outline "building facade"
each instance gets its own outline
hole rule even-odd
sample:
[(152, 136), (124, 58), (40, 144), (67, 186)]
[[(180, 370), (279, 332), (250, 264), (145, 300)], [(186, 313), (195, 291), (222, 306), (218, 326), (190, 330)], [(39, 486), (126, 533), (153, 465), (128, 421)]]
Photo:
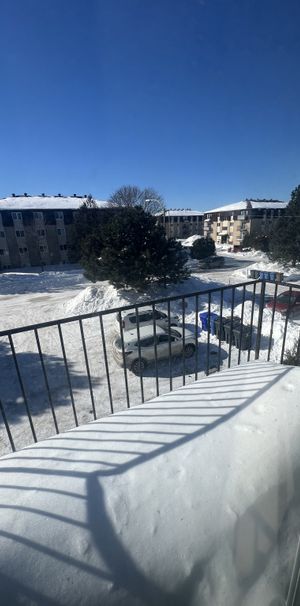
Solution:
[[(30, 266), (39, 266), (69, 263), (72, 244), (74, 216), (86, 197), (74, 195), (67, 197), (59, 196), (14, 196), (0, 200), (0, 270)], [(96, 201), (100, 211), (107, 206), (105, 202)]]
[(179, 239), (185, 239), (192, 235), (203, 235), (203, 218), (204, 216), (202, 212), (195, 211), (188, 209), (175, 209), (173, 210), (168, 210), (158, 216), (158, 222), (164, 226), (166, 234), (168, 238), (173, 237)]
[(211, 210), (204, 213), (204, 235), (209, 236), (218, 244), (227, 244), (236, 248), (240, 247), (246, 234), (267, 235), (271, 230), (275, 221), (280, 215), (284, 213), (287, 202), (268, 200), (247, 200)]

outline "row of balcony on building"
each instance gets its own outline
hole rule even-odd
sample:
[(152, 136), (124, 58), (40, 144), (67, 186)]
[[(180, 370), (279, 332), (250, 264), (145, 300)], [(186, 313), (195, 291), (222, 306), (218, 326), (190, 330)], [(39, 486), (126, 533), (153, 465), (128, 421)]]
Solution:
[[(44, 209), (40, 199), (36, 201), (39, 209), (28, 208), (27, 203), (28, 198), (23, 198), (24, 206), (18, 205), (18, 209), (14, 210), (14, 202), (10, 200), (6, 206), (0, 200), (0, 269), (6, 269), (19, 267), (58, 264), (72, 262), (72, 256), (73, 226), (75, 214), (83, 201), (78, 197), (75, 204), (71, 197), (64, 199), (65, 208), (49, 208), (49, 205), (55, 204), (52, 199), (46, 200), (43, 196), (43, 203), (48, 204)], [(190, 235), (211, 236), (217, 244), (227, 244), (235, 248), (240, 247), (246, 233), (268, 233), (276, 220), (285, 210), (286, 203), (277, 201), (251, 201), (246, 201), (203, 212), (186, 209), (167, 210), (157, 215), (157, 221), (163, 225), (167, 236), (179, 239), (187, 239)], [(100, 201), (98, 211), (101, 213), (106, 206)]]
[(13, 212), (4, 209), (0, 213), (0, 269), (19, 267), (69, 263), (70, 259), (70, 252), (72, 248), (72, 231), (73, 215), (72, 211), (40, 211), (34, 212), (27, 210)]

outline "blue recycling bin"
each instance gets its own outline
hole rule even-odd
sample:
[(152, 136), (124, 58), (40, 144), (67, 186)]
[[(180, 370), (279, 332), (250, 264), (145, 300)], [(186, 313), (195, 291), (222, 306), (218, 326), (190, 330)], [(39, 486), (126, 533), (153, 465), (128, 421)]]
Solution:
[[(202, 330), (207, 331), (208, 331), (208, 316), (209, 316), (208, 312), (201, 312), (199, 315), (202, 327)], [(210, 331), (209, 331), (213, 336), (215, 333), (215, 321), (219, 318), (218, 314), (211, 312), (210, 315)]]

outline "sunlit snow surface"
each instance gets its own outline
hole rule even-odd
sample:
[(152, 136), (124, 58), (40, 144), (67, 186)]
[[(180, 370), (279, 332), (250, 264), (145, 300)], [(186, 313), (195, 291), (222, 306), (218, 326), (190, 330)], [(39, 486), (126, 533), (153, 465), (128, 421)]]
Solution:
[(269, 606), (286, 595), (299, 532), (300, 400), (300, 369), (258, 362), (213, 375), (140, 406), (79, 428), (2, 459), (0, 463), (1, 486), (0, 491), (1, 523), (0, 540), (1, 604), (70, 605), (95, 605)]

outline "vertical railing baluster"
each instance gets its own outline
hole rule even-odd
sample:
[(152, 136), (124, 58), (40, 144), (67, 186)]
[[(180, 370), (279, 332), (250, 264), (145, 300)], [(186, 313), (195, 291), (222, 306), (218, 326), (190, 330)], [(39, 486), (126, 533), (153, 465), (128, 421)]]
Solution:
[(265, 287), (265, 282), (264, 279), (261, 283), (260, 301), (258, 319), (257, 332), (255, 350), (255, 360), (259, 359), (261, 340), (261, 336), (263, 320), (264, 305)]
[(10, 431), (9, 424), (7, 420), (6, 414), (1, 399), (0, 402), (0, 409), (3, 419), (6, 430), (10, 444), (12, 451), (15, 452), (16, 450), (12, 436), (12, 435)]
[(155, 305), (153, 302), (152, 306), (153, 318), (152, 317), (153, 327), (154, 345), (155, 365), (155, 370), (156, 390), (156, 396), (159, 396), (159, 387), (158, 372), (158, 368), (157, 347), (157, 341), (156, 320), (155, 316), (156, 308), (155, 310)]
[(170, 390), (171, 392), (173, 388), (172, 371), (172, 359), (171, 340), (171, 334), (170, 315), (170, 301), (169, 299), (167, 303), (168, 309), (168, 333), (169, 337), (168, 341), (169, 351), (169, 372), (170, 386)]
[(219, 334), (218, 353), (218, 363), (217, 361), (218, 367), (218, 371), (220, 371), (221, 359), (221, 344), (222, 338), (223, 324), (223, 320), (222, 316), (223, 312), (223, 299), (224, 293), (223, 288), (221, 288), (220, 293), (220, 311), (219, 330)]
[(110, 404), (110, 408), (112, 415), (114, 411), (113, 408), (113, 402), (111, 386), (108, 361), (107, 355), (106, 342), (103, 323), (103, 319), (101, 313), (99, 317), (100, 322), (101, 338), (102, 342), (102, 346), (104, 359), (106, 375), (107, 385)]
[[(127, 408), (131, 407), (130, 406), (130, 402), (128, 384), (127, 370), (124, 343), (124, 336), (123, 332), (122, 319), (121, 313), (119, 310), (118, 315), (120, 329), (121, 343), (123, 361), (123, 365), (124, 377), (126, 394)], [(141, 368), (140, 371), (141, 373)]]
[(270, 330), (269, 341), (268, 352), (267, 361), (270, 361), (271, 349), (272, 343), (273, 329), (274, 321), (276, 306), (277, 295), (278, 287), (278, 283), (275, 284), (275, 289), (273, 302), (272, 309), (271, 326)]
[(51, 392), (47, 375), (42, 351), (39, 337), (37, 329), (34, 329), (35, 338), (36, 340), (39, 357), (42, 369), (44, 379), (50, 407), (55, 428), (56, 434), (59, 434), (59, 430), (56, 417), (54, 406), (53, 404)]
[(247, 362), (249, 362), (250, 358), (251, 350), (252, 346), (253, 326), (254, 310), (255, 306), (256, 292), (256, 288), (257, 282), (254, 282), (253, 287), (252, 307), (251, 308), (250, 327), (249, 340), (249, 344), (247, 358)]
[(288, 306), (286, 314), (285, 322), (284, 327), (284, 332), (282, 346), (280, 361), (281, 365), (283, 363), (284, 359), (284, 351), (285, 347), (286, 337), (288, 322), (290, 314), (291, 302), (292, 291), (292, 287), (290, 285), (289, 289), (289, 293)]
[(241, 319), (240, 330), (239, 335), (239, 339), (238, 358), (238, 365), (240, 365), (241, 355), (242, 342), (243, 334), (243, 324), (244, 314), (245, 294), (245, 290), (246, 288), (244, 284), (243, 289), (242, 300)]
[(183, 379), (183, 386), (185, 385), (186, 373), (186, 367), (185, 348), (185, 298), (183, 295), (182, 300), (182, 328), (183, 326), (182, 335), (182, 343), (183, 347), (182, 352), (182, 359)]
[(137, 307), (135, 308), (136, 318), (137, 333), (138, 345), (138, 352), (140, 368), (139, 376), (140, 380), (141, 398), (143, 404), (144, 402), (144, 393), (143, 378), (143, 374), (141, 360), (142, 360), (141, 355), (140, 331), (139, 311)]
[(230, 324), (229, 341), (228, 360), (228, 368), (232, 367), (231, 366), (231, 356), (232, 342), (233, 322), (234, 313), (235, 299), (235, 286), (233, 286), (232, 289), (231, 309)]
[(195, 343), (196, 347), (195, 356), (195, 380), (199, 379), (198, 378), (198, 373), (199, 353), (199, 344), (198, 337), (199, 323), (198, 325), (199, 319), (198, 317), (199, 313), (199, 306), (198, 295), (196, 295), (195, 314)]
[(30, 411), (28, 402), (21, 374), (13, 341), (11, 334), (9, 334), (8, 337), (11, 349), (16, 370), (23, 399), (27, 414), (34, 442), (37, 442), (37, 439), (32, 419), (32, 416)]
[(206, 370), (205, 374), (209, 376), (210, 360), (210, 340), (211, 320), (211, 294), (209, 291), (208, 296), (208, 306), (207, 327), (207, 347), (206, 366)]
[(58, 322), (57, 326), (58, 326), (59, 337), (61, 346), (64, 363), (67, 379), (70, 394), (71, 402), (72, 409), (76, 427), (78, 427), (78, 422), (73, 392), (69, 370), (66, 354), (61, 326), (59, 322)]
[(81, 338), (83, 347), (85, 362), (88, 380), (89, 385), (89, 389), (91, 398), (94, 421), (97, 418), (96, 413), (94, 397), (91, 378), (90, 370), (87, 352), (83, 327), (82, 319), (80, 318), (79, 317), (79, 322)]

